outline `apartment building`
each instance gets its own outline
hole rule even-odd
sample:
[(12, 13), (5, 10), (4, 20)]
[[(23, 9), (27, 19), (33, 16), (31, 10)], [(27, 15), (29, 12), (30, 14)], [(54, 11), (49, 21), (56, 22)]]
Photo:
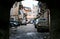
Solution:
[[(38, 1), (31, 1), (30, 3), (29, 1), (26, 2), (26, 1), (16, 2), (14, 3), (13, 8), (12, 7), (10, 12), (10, 17), (15, 17), (15, 18), (18, 18), (18, 17), (21, 18), (23, 16), (18, 14), (18, 11), (19, 11), (19, 5), (23, 5), (24, 8), (23, 11), (24, 13), (27, 14), (26, 18), (27, 17), (27, 20), (30, 21), (32, 19), (36, 18), (36, 15), (38, 14), (38, 10), (39, 8), (38, 8)], [(32, 3), (32, 2), (34, 2)], [(30, 5), (30, 6), (29, 6)]]
[(11, 9), (10, 10), (10, 18), (14, 18), (14, 20), (17, 20), (18, 18), (18, 12), (19, 6), (19, 2), (15, 2)]

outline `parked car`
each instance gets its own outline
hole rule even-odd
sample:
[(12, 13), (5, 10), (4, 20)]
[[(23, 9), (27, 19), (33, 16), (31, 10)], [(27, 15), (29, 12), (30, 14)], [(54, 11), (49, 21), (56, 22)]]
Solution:
[(35, 28), (37, 29), (38, 32), (45, 30), (43, 31), (49, 31), (49, 27), (48, 22), (46, 18), (37, 18), (35, 21), (34, 26), (35, 24)]
[(35, 19), (34, 22), (35, 28), (37, 28), (37, 25), (39, 21), (39, 19)]
[(10, 18), (13, 20), (10, 20), (10, 27), (16, 27), (20, 26), (20, 22), (15, 20), (13, 19), (15, 18)]
[(30, 23), (33, 24), (33, 20), (30, 20)]

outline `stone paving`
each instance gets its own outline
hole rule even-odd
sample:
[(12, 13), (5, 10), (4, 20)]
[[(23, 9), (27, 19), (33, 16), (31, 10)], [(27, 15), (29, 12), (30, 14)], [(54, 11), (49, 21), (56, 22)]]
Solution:
[(25, 27), (25, 25), (18, 27), (16, 30), (10, 29), (9, 33), (10, 31), (10, 34), (9, 39), (49, 39), (49, 33), (48, 32), (46, 33), (47, 32), (41, 33), (42, 32), (37, 32), (36, 27), (35, 29), (33, 24), (29, 24), (27, 25)]

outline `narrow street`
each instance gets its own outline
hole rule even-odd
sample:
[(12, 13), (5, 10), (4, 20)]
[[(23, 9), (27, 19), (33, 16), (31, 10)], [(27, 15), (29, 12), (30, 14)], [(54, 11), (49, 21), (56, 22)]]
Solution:
[(18, 29), (14, 30), (12, 27), (9, 32), (10, 32), (10, 34), (9, 39), (49, 39), (49, 33), (43, 32), (45, 33), (37, 32), (37, 31), (33, 24), (28, 24), (25, 26), (26, 25), (22, 25), (16, 28)]
[[(13, 27), (13, 26), (16, 27), (16, 26), (19, 26), (17, 28), (10, 28), (9, 30), (11, 31), (8, 32), (10, 33), (9, 39), (50, 39), (50, 35), (49, 35), (50, 33), (49, 32), (45, 32), (44, 30), (48, 31), (49, 30), (48, 28), (49, 28), (49, 24), (50, 24), (50, 10), (47, 7), (45, 3), (42, 3), (42, 2), (36, 1), (36, 0), (34, 1), (33, 0), (26, 1), (26, 0), (23, 1), (20, 1), (20, 2), (15, 2), (15, 4), (13, 5), (13, 8), (11, 8), (11, 15), (10, 15), (10, 19), (12, 19), (10, 20), (10, 24)], [(42, 29), (42, 28), (40, 28), (40, 26), (44, 26), (43, 28), (46, 28), (46, 29)], [(27, 24), (27, 25), (20, 25), (20, 24)], [(36, 27), (34, 25), (36, 25), (38, 29), (36, 29)], [(31, 23), (31, 24), (27, 24), (27, 23)], [(32, 1), (30, 2), (30, 1)], [(45, 26), (47, 26), (45, 27)], [(17, 16), (17, 17), (16, 17)], [(41, 31), (40, 30), (41, 30)], [(38, 31), (38, 32), (37, 31)], [(39, 31), (40, 31), (40, 32)]]

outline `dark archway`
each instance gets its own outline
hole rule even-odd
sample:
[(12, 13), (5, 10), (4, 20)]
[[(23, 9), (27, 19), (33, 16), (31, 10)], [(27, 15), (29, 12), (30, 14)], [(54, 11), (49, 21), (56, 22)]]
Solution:
[[(5, 34), (4, 37), (1, 37), (5, 39), (9, 39), (9, 15), (10, 15), (10, 9), (12, 6), (15, 3), (16, 0), (0, 0), (0, 22), (1, 24), (0, 24), (0, 30), (3, 30), (4, 31), (4, 33)], [(59, 5), (59, 2), (57, 2), (56, 0), (45, 0), (43, 1), (41, 0), (41, 2), (45, 2), (48, 6), (49, 9), (51, 10), (51, 19), (53, 22), (52, 24), (53, 24), (53, 27), (52, 28), (54, 28), (55, 27), (55, 30), (51, 32), (54, 32), (55, 31), (56, 32), (57, 31), (58, 32), (60, 28), (57, 27), (60, 27), (58, 24), (60, 23), (60, 21), (59, 21), (60, 19), (59, 19), (60, 17), (59, 17), (60, 15), (59, 15), (60, 11), (59, 10), (60, 8), (59, 8), (60, 6), (58, 6)], [(52, 37), (54, 37), (54, 38), (51, 39), (56, 39), (56, 38), (55, 38), (57, 36), (57, 39), (59, 39), (59, 37), (58, 36), (57, 33), (56, 34), (54, 33), (55, 34), (55, 37), (53, 36)], [(20, 0), (17, 0), (17, 1), (20, 1)], [(54, 25), (53, 23), (55, 23)], [(54, 20), (54, 21), (53, 21)], [(56, 30), (56, 31), (55, 31)], [(3, 34), (2, 35), (3, 35)]]

